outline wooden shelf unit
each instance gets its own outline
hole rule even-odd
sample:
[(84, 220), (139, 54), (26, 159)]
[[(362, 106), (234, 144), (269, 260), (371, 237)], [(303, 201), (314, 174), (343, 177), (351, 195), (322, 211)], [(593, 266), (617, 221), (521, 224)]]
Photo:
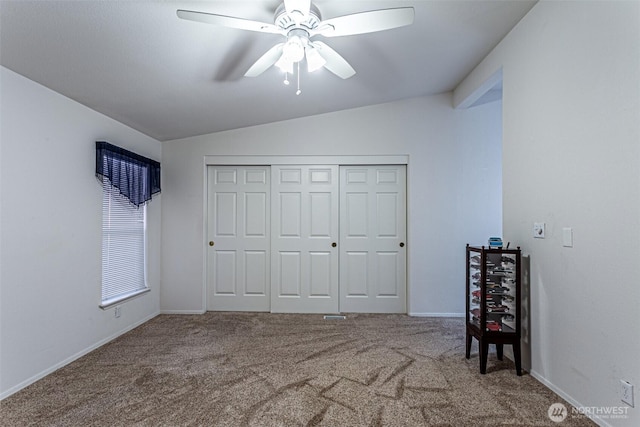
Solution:
[(498, 359), (503, 360), (503, 348), (505, 344), (512, 345), (517, 375), (522, 375), (520, 342), (521, 336), (521, 249), (508, 249), (471, 246), (467, 244), (466, 249), (466, 359), (470, 358), (472, 339), (476, 338), (479, 344), (480, 366), (481, 375), (486, 373), (488, 349), (490, 344), (495, 344)]

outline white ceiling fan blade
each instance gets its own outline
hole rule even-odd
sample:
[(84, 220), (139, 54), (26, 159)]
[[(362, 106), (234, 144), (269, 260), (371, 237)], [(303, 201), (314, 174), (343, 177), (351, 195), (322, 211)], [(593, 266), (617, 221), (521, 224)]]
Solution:
[(301, 22), (309, 13), (311, 5), (311, 0), (284, 0), (284, 3), (286, 12), (294, 17), (297, 23)]
[(326, 61), (324, 67), (330, 71), (343, 79), (349, 78), (356, 74), (356, 72), (344, 58), (334, 50), (324, 43), (319, 41), (315, 41), (311, 43), (316, 50)]
[(276, 63), (282, 55), (282, 52), (284, 43), (279, 43), (274, 46), (270, 49), (253, 64), (245, 74), (245, 77), (255, 77), (261, 74)]
[(332, 37), (353, 35), (381, 31), (400, 27), (412, 24), (414, 19), (415, 14), (413, 6), (400, 8), (386, 9), (364, 12), (329, 19), (322, 22), (312, 33), (312, 35), (319, 34), (328, 37)]
[(183, 10), (177, 10), (177, 16), (182, 19), (210, 24), (239, 29), (259, 32), (283, 34), (282, 30), (276, 26), (272, 24), (221, 15), (195, 11)]

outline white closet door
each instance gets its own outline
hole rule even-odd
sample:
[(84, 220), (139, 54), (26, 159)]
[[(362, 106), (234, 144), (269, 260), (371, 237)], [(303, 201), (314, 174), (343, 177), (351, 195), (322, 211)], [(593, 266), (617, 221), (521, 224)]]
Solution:
[(269, 166), (208, 166), (208, 231), (207, 278), (208, 294), (207, 309), (218, 311), (270, 311), (270, 260), (269, 254), (270, 238), (269, 234), (270, 214), (270, 177)]
[(341, 179), (340, 184), (340, 308), (341, 312), (406, 313), (406, 165), (395, 165), (391, 166), (340, 166)]
[(335, 244), (338, 240), (338, 165), (318, 166), (303, 165), (305, 166), (272, 166), (272, 188), (271, 267), (272, 282), (271, 297), (271, 312), (334, 313), (338, 312), (338, 249)]

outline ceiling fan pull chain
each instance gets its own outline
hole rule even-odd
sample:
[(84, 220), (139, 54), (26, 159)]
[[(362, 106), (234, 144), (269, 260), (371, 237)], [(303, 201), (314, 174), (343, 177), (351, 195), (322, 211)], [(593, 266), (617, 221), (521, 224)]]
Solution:
[(288, 72), (285, 72), (285, 78), (283, 83), (286, 85), (289, 85), (290, 81), (289, 83), (288, 76)]
[(298, 62), (297, 65), (297, 88), (296, 95), (300, 95), (301, 94), (300, 83), (300, 62)]

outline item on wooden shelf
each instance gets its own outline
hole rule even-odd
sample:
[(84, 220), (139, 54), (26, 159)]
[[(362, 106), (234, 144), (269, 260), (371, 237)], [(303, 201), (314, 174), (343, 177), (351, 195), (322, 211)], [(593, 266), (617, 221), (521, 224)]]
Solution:
[(502, 239), (499, 237), (490, 237), (488, 240), (488, 244), (489, 248), (493, 249), (497, 249), (502, 248), (503, 244)]

